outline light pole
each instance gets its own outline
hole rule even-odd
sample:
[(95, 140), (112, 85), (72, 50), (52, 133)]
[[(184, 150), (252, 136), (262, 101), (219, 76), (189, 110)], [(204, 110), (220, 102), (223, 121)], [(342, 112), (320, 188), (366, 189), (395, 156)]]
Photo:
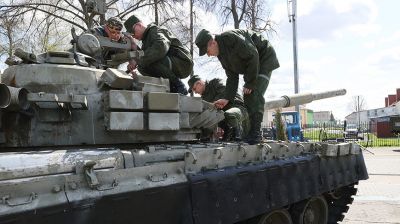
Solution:
[[(299, 93), (299, 83), (298, 72), (297, 53), (297, 32), (296, 19), (297, 7), (296, 0), (287, 0), (288, 14), (289, 18), (289, 22), (292, 23), (293, 43), (293, 50), (294, 70), (294, 80), (295, 94)], [(299, 105), (295, 106), (296, 111), (299, 112)]]
[(360, 127), (360, 96), (357, 96), (357, 110), (358, 124), (358, 130)]
[[(194, 21), (193, 14), (193, 8), (194, 0), (190, 0), (190, 53), (193, 59), (194, 43), (193, 45), (194, 33)], [(193, 90), (189, 95), (193, 97), (194, 95)], [(190, 79), (193, 75), (193, 72), (192, 72), (189, 77)]]

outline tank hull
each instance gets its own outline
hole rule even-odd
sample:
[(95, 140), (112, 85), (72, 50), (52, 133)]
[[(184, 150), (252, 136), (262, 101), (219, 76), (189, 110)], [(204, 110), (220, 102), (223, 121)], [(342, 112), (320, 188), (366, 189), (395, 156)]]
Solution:
[[(117, 148), (107, 149), (52, 151), (31, 152), (25, 163), (3, 165), (4, 172), (0, 184), (0, 190), (3, 200), (0, 206), (0, 223), (172, 223), (235, 223), (247, 220), (272, 211), (300, 203), (313, 197), (321, 196), (331, 201), (330, 193), (343, 188), (351, 188), (360, 181), (368, 178), (362, 153), (356, 145), (348, 144), (335, 145), (306, 143), (300, 145), (295, 143), (289, 144), (271, 142), (256, 146), (233, 144), (152, 146), (147, 149), (125, 151)], [(1, 154), (4, 160), (16, 154)], [(94, 161), (96, 165), (91, 167), (87, 161)], [(339, 219), (332, 213), (331, 218)]]

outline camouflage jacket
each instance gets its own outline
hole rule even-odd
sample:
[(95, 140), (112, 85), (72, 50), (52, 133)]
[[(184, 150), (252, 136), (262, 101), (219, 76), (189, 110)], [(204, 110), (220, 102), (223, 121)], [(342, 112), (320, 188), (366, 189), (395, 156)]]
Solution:
[[(225, 88), (223, 84), (221, 79), (216, 78), (209, 81), (206, 81), (205, 85), (205, 89), (203, 95), (200, 97), (204, 100), (208, 102), (213, 102), (219, 99), (220, 99), (224, 98)], [(223, 108), (224, 112), (225, 111), (233, 107), (242, 106), (244, 107), (244, 103), (242, 98), (237, 92), (233, 101), (229, 101), (228, 105)]]
[(215, 36), (215, 40), (217, 41), (219, 48), (219, 53), (218, 58), (226, 72), (227, 77), (226, 90), (224, 98), (230, 100), (234, 98), (237, 91), (239, 80), (239, 74), (243, 74), (245, 83), (244, 87), (252, 89), (255, 89), (256, 85), (256, 81), (258, 74), (266, 74), (280, 66), (274, 50), (268, 40), (264, 39), (261, 35), (249, 30), (243, 30), (237, 29), (235, 30), (231, 30)]
[(138, 65), (145, 67), (167, 56), (174, 57), (178, 57), (190, 63), (193, 63), (192, 57), (188, 49), (170, 32), (164, 28), (159, 27), (153, 23), (149, 24), (144, 32), (142, 40), (142, 49), (144, 52), (144, 56), (138, 61)]

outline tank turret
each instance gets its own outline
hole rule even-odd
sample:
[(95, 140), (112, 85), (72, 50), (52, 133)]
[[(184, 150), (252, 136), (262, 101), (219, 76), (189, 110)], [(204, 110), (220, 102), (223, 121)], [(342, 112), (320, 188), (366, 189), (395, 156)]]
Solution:
[[(123, 71), (111, 68), (104, 70), (76, 65), (72, 53), (64, 52), (49, 52), (38, 56), (39, 64), (22, 64), (13, 66), (5, 70), (1, 81), (5, 84), (0, 84), (0, 106), (4, 108), (2, 128), (5, 139), (2, 145), (8, 147), (23, 147), (65, 145), (73, 145), (120, 144), (154, 142), (174, 142), (194, 141), (198, 139), (202, 129), (207, 129), (211, 128), (224, 118), (222, 111), (216, 110), (213, 106), (197, 97), (191, 97), (169, 92), (169, 84), (168, 80), (137, 75), (134, 79)], [(299, 94), (291, 96), (284, 96), (279, 99), (266, 101), (266, 108), (284, 107), (312, 102), (312, 101), (345, 94), (346, 90), (337, 90), (313, 94)]]
[(81, 55), (81, 62), (77, 63), (74, 53), (68, 52), (48, 52), (37, 56), (37, 63), (23, 63), (7, 68), (1, 78), (0, 90), (1, 126), (0, 132), (4, 137), (0, 143), (3, 147), (30, 147), (76, 145), (95, 145), (141, 143), (150, 142), (179, 142), (197, 140), (202, 129), (211, 129), (220, 121), (224, 119), (223, 113), (198, 97), (191, 97), (169, 92), (169, 81), (162, 78), (156, 78), (138, 75), (133, 78), (123, 71), (111, 68), (104, 70), (82, 65), (87, 56)]

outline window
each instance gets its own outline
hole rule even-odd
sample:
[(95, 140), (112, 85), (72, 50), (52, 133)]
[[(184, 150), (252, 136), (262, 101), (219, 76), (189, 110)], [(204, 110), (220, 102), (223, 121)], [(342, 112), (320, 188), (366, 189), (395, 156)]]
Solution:
[(282, 119), (288, 124), (293, 124), (294, 122), (294, 116), (291, 114), (282, 114)]

